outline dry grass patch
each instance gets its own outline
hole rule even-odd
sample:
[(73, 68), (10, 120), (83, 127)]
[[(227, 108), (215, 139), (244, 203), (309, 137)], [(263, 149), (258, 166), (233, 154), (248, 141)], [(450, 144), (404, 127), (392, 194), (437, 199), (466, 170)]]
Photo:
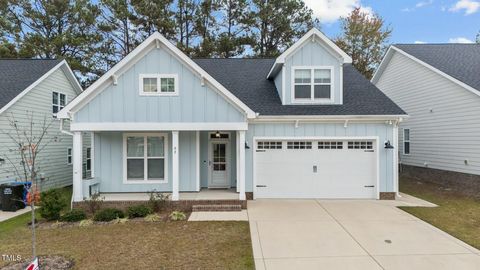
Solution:
[(434, 208), (416, 207), (399, 207), (403, 210), (433, 225), (465, 242), (479, 249), (480, 249), (480, 200), (468, 197), (457, 192), (433, 183), (402, 177), (400, 181), (400, 190), (405, 193), (427, 200), (440, 206)]
[[(62, 255), (74, 259), (75, 268), (80, 269), (140, 269), (144, 268), (163, 269), (254, 269), (248, 222), (128, 222), (124, 224), (94, 225), (86, 227), (73, 227), (37, 229), (38, 241), (38, 254), (43, 255)], [(30, 254), (30, 232), (26, 226), (21, 226), (4, 234), (0, 234), (0, 249), (3, 253), (12, 254), (21, 254), (23, 258), (28, 258)]]

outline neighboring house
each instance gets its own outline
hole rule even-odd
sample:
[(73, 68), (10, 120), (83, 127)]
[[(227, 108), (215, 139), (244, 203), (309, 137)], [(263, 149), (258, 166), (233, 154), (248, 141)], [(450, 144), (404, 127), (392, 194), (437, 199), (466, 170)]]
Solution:
[(405, 168), (411, 170), (419, 175), (423, 173), (430, 173), (430, 179), (457, 183), (475, 181), (478, 188), (480, 180), (480, 45), (476, 44), (400, 44), (391, 46), (373, 78), (372, 82), (388, 96), (398, 104), (409, 114), (410, 118), (402, 123), (399, 134), (400, 144), (400, 159)]
[[(172, 192), (172, 200), (185, 200), (192, 192), (201, 194), (206, 189), (231, 188), (231, 192), (238, 192), (238, 199), (255, 198), (393, 198), (397, 191), (396, 158), (391, 146), (396, 147), (397, 124), (406, 114), (351, 66), (351, 58), (320, 32), (314, 28), (276, 59), (191, 59), (158, 33), (152, 35), (60, 112), (59, 118), (71, 120), (71, 130), (74, 134), (74, 201), (80, 201), (89, 195), (85, 187), (94, 186), (102, 193), (117, 193), (159, 191)], [(86, 185), (81, 179), (82, 167), (79, 161), (82, 132), (94, 132), (94, 181)]]
[[(15, 134), (15, 130), (10, 124), (13, 118), (18, 126), (28, 127), (30, 123), (34, 123), (33, 133), (39, 136), (45, 119), (47, 124), (53, 121), (43, 142), (52, 141), (38, 156), (36, 165), (40, 172), (41, 186), (43, 190), (54, 187), (62, 187), (72, 184), (72, 136), (60, 132), (60, 120), (56, 119), (56, 113), (83, 91), (67, 63), (62, 60), (16, 59), (0, 59), (0, 183), (6, 182), (20, 178), (14, 168), (21, 169), (20, 163), (21, 159), (18, 153), (14, 149), (18, 148), (6, 133)], [(29, 119), (28, 115), (33, 115), (33, 122)], [(84, 154), (86, 157), (87, 147), (84, 147)], [(85, 136), (87, 142), (90, 136)]]

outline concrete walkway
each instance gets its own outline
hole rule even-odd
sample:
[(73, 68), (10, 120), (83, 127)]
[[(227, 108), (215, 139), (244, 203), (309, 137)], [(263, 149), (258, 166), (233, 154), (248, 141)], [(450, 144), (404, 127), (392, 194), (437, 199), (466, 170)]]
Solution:
[(31, 209), (28, 205), (26, 208), (19, 210), (15, 212), (1, 211), (0, 209), (0, 222), (5, 221), (7, 220), (23, 214), (29, 212), (30, 212)]
[(423, 269), (447, 270), (480, 269), (480, 251), (399, 209), (395, 205), (412, 205), (416, 203), (405, 198), (406, 201), (346, 200), (257, 200), (248, 202), (248, 212), (256, 269), (394, 269), (407, 269), (412, 270)]

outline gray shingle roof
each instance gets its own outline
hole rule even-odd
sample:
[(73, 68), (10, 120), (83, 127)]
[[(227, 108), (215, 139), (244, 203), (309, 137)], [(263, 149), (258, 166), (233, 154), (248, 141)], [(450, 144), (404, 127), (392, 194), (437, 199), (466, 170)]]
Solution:
[(480, 91), (480, 44), (398, 44), (394, 46), (422, 61), (453, 77), (474, 88)]
[(0, 59), (0, 108), (4, 107), (7, 104), (19, 94), (60, 62), (62, 60), (51, 60), (29, 59)]
[(343, 105), (282, 105), (280, 99), (273, 81), (266, 79), (267, 75), (275, 60), (276, 59), (254, 59), (245, 58), (241, 59), (192, 59), (220, 83), (254, 111), (260, 113), (260, 115), (298, 115), (400, 115), (407, 114), (377, 88), (365, 78), (351, 65), (344, 65), (343, 82), (344, 90)]

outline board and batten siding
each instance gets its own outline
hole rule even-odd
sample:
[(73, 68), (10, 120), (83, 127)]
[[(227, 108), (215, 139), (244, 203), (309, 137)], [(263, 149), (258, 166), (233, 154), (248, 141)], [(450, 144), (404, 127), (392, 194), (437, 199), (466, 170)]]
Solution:
[[(139, 184), (124, 184), (123, 165), (123, 160), (124, 156), (123, 149), (123, 132), (96, 132), (94, 136), (95, 140), (95, 145), (94, 160), (95, 178), (99, 179), (100, 183), (99, 187), (101, 192), (149, 192), (154, 190), (159, 191), (172, 191), (172, 132), (160, 132), (163, 133), (168, 133), (167, 162), (167, 183), (149, 183), (147, 182)], [(179, 191), (196, 191), (196, 131), (179, 131)]]
[[(253, 155), (254, 147), (252, 147), (254, 137), (297, 137), (301, 140), (301, 137), (331, 137), (335, 136), (344, 137), (363, 137), (378, 136), (380, 148), (379, 150), (380, 192), (394, 192), (393, 156), (396, 151), (385, 149), (383, 146), (384, 142), (388, 140), (393, 141), (393, 125), (382, 123), (349, 123), (347, 127), (344, 127), (344, 123), (299, 123), (298, 127), (293, 123), (261, 123), (249, 124), (249, 128), (246, 134), (246, 139), (251, 148), (246, 150), (246, 192), (253, 192)], [(292, 185), (295, 184), (293, 180)]]
[[(45, 116), (47, 123), (53, 121), (43, 142), (51, 140), (56, 137), (37, 157), (37, 167), (40, 173), (44, 175), (46, 179), (41, 184), (42, 191), (50, 188), (67, 186), (72, 184), (72, 165), (67, 165), (67, 149), (72, 146), (72, 136), (60, 133), (60, 121), (52, 117), (52, 91), (67, 94), (67, 103), (78, 95), (62, 69), (58, 69), (40, 83), (0, 115), (0, 130), (7, 132), (15, 132), (8, 122), (13, 116), (20, 126), (30, 125), (30, 121), (27, 112), (33, 113), (35, 128), (35, 132), (39, 135)], [(0, 135), (0, 155), (5, 155), (20, 168), (20, 158), (17, 152), (9, 151), (16, 148), (11, 138), (2, 132)], [(15, 172), (14, 167), (7, 161), (4, 165), (0, 165), (0, 181), (4, 182), (8, 179), (19, 178)], [(90, 144), (90, 138), (88, 133), (84, 135), (84, 144), (83, 155), (85, 161), (86, 149)], [(68, 124), (64, 128), (68, 131)]]
[[(342, 100), (341, 77), (341, 72), (342, 66), (339, 59), (337, 58), (324, 47), (317, 42), (311, 42), (309, 41), (286, 59), (284, 64), (285, 72), (284, 71), (285, 77), (284, 81), (285, 83), (285, 104), (292, 104), (292, 85), (293, 81), (292, 68), (298, 66), (333, 66), (333, 86), (334, 104), (341, 104)], [(282, 70), (276, 75), (275, 82), (278, 90), (278, 84), (281, 84)], [(281, 93), (279, 97), (282, 97)]]
[[(411, 116), (400, 124), (399, 132), (400, 160), (402, 164), (474, 174), (480, 174), (480, 97), (418, 63), (398, 53), (394, 53), (390, 62), (377, 82), (376, 86)], [(410, 155), (403, 155), (403, 128), (410, 128)]]
[[(245, 122), (245, 115), (238, 108), (227, 101), (225, 97), (221, 95), (208, 83), (202, 84), (201, 78), (192, 72), (192, 70), (163, 48), (157, 48), (153, 46), (149, 52), (118, 77), (118, 84), (114, 86), (113, 81), (87, 104), (75, 114), (75, 122), (80, 123), (123, 122)], [(143, 96), (139, 95), (140, 74), (178, 74), (178, 82), (179, 96)]]

